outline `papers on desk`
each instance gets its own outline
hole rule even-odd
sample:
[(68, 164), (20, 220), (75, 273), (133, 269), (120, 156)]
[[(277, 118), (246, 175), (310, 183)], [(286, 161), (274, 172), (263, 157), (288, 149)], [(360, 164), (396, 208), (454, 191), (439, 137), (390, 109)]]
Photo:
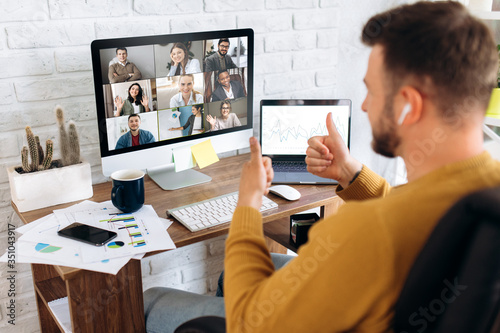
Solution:
[(63, 329), (65, 333), (72, 333), (71, 327), (71, 323), (70, 312), (69, 308), (68, 297), (58, 299), (48, 302), (48, 304), (50, 309)]
[[(110, 202), (98, 203), (86, 201), (62, 210), (57, 210), (52, 214), (16, 229), (21, 235), (16, 244), (16, 261), (18, 262), (60, 265), (113, 274), (117, 273), (131, 258), (140, 259), (148, 252), (163, 250), (174, 249), (175, 245), (166, 230), (170, 224), (159, 218), (151, 206), (146, 205), (137, 212), (125, 214), (115, 208)], [(78, 222), (117, 232), (118, 236), (103, 246), (98, 247), (58, 236), (57, 231), (73, 223)], [(0, 258), (1, 262), (7, 262), (7, 252)]]

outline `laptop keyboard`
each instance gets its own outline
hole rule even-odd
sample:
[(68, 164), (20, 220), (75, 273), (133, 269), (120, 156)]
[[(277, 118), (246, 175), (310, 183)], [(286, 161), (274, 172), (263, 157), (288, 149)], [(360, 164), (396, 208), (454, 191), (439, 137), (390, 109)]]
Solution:
[(272, 164), (274, 171), (285, 172), (307, 172), (307, 164), (303, 161), (277, 161), (272, 163)]

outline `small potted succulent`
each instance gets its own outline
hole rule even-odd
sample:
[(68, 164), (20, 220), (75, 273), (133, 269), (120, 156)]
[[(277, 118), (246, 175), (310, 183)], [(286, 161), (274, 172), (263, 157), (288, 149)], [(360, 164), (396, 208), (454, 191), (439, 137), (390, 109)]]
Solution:
[(46, 148), (44, 153), (38, 136), (34, 135), (29, 125), (26, 129), (27, 146), (23, 146), (21, 153), (21, 166), (14, 166), (7, 169), (11, 191), (11, 198), (19, 211), (23, 212), (55, 205), (90, 198), (93, 194), (90, 164), (80, 159), (80, 150), (78, 134), (74, 122), (69, 122), (69, 127), (67, 131), (62, 108), (56, 106), (56, 114), (60, 137), (61, 158), (53, 161), (53, 143), (50, 139), (46, 141)]

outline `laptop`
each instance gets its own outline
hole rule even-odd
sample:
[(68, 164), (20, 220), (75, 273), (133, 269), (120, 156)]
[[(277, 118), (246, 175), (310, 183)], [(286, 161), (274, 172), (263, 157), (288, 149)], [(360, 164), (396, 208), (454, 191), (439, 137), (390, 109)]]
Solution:
[(260, 139), (263, 155), (269, 156), (273, 162), (274, 175), (273, 184), (337, 184), (337, 181), (316, 176), (308, 172), (305, 160), (308, 139), (313, 136), (327, 135), (326, 118), (328, 113), (332, 113), (334, 122), (347, 147), (349, 148), (350, 133), (351, 101), (347, 99), (337, 99), (333, 100), (262, 100), (260, 106)]

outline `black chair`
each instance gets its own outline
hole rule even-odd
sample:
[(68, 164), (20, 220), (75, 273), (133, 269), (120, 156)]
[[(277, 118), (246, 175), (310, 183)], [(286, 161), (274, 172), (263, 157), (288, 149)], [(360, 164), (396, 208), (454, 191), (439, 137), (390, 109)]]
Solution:
[(225, 333), (226, 329), (225, 318), (216, 316), (203, 316), (188, 321), (177, 327), (174, 333)]
[(395, 307), (394, 329), (396, 333), (430, 332), (479, 333), (500, 333), (499, 313), (500, 309), (500, 187), (477, 192), (467, 196), (456, 203), (441, 219), (412, 267)]
[[(394, 333), (500, 333), (500, 187), (473, 193), (458, 201), (441, 219), (414, 263), (395, 307)], [(184, 323), (174, 333), (225, 333), (225, 319), (220, 317), (209, 316), (197, 318)]]

